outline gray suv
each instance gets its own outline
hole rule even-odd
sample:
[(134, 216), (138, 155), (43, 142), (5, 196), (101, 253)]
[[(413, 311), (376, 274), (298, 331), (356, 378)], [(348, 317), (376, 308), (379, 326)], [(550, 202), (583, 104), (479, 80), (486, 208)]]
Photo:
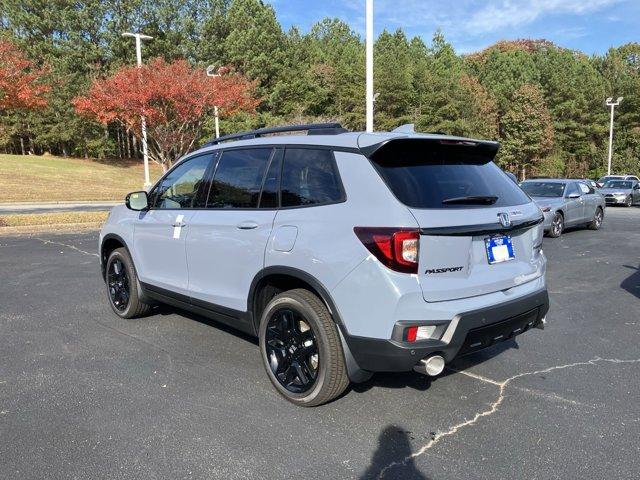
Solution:
[[(129, 193), (125, 205), (114, 207), (101, 232), (99, 242), (102, 269), (112, 310), (123, 319), (144, 316), (159, 302), (202, 314), (257, 337), (265, 371), (276, 389), (291, 402), (305, 406), (319, 405), (338, 397), (351, 382), (366, 382), (374, 372), (414, 371), (435, 376), (442, 372), (446, 362), (511, 338), (534, 327), (542, 328), (549, 305), (545, 281), (546, 261), (542, 251), (543, 217), (539, 207), (492, 161), (498, 149), (498, 143), (435, 134), (347, 132), (335, 123), (252, 131), (217, 139), (183, 158), (147, 192)], [(308, 135), (271, 135), (285, 130), (308, 131)]]

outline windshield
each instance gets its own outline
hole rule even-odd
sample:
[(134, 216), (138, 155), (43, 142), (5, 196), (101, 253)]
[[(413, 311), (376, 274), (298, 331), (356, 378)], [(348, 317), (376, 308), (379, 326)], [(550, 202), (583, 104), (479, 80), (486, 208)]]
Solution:
[(609, 188), (628, 189), (632, 188), (632, 182), (630, 181), (613, 180), (609, 180), (604, 184), (603, 188)]
[(435, 142), (422, 142), (404, 143), (396, 141), (386, 146), (381, 153), (377, 153), (371, 160), (392, 191), (401, 202), (410, 207), (424, 209), (499, 207), (525, 204), (530, 201), (512, 180), (492, 162), (489, 154), (471, 146), (446, 144)]
[(531, 197), (562, 197), (566, 183), (550, 182), (534, 182), (528, 181), (521, 184), (521, 188)]

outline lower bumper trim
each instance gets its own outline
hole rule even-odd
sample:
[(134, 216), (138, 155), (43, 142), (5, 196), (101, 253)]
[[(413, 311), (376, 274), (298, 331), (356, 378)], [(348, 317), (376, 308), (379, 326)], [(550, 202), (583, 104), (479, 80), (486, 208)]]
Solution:
[(399, 341), (344, 335), (345, 341), (354, 360), (361, 369), (373, 372), (410, 371), (421, 359), (434, 354), (439, 354), (448, 362), (460, 355), (469, 354), (521, 334), (538, 325), (548, 312), (549, 304), (547, 290), (543, 289), (535, 293), (493, 306), (460, 314), (455, 332), (448, 343), (438, 340), (429, 340), (413, 343)]

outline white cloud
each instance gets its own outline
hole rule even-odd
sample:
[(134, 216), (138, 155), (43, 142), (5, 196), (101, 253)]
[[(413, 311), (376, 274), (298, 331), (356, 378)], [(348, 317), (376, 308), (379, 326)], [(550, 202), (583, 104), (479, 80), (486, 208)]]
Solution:
[(597, 11), (621, 1), (620, 0), (502, 0), (485, 6), (471, 16), (464, 24), (466, 30), (471, 33), (484, 33), (495, 32), (507, 28), (517, 27), (529, 24), (546, 15), (579, 15)]

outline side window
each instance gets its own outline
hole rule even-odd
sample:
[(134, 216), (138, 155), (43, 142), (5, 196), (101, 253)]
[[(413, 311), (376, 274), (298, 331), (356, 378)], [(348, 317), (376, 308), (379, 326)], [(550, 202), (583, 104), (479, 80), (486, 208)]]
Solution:
[(569, 195), (576, 194), (583, 194), (577, 186), (575, 182), (573, 182), (568, 184), (565, 194), (565, 197), (568, 197)]
[(285, 153), (281, 187), (281, 197), (282, 207), (316, 205), (337, 202), (343, 199), (342, 191), (340, 187), (332, 152), (328, 150), (313, 149), (287, 148)]
[(259, 208), (270, 209), (278, 207), (278, 193), (280, 185), (280, 177), (282, 161), (282, 150), (277, 150), (272, 158), (270, 166), (265, 178), (261, 194)]
[(198, 199), (201, 195), (206, 195), (206, 190), (203, 184), (204, 175), (212, 159), (212, 155), (201, 155), (185, 161), (175, 168), (166, 176), (162, 180), (158, 185), (153, 193), (153, 207), (157, 209), (185, 209), (197, 207)]
[(578, 184), (582, 194), (586, 194), (593, 193), (591, 188), (582, 182)]
[(273, 148), (255, 148), (251, 149), (228, 150), (223, 152), (214, 175), (207, 203), (207, 208), (257, 208), (264, 176)]

